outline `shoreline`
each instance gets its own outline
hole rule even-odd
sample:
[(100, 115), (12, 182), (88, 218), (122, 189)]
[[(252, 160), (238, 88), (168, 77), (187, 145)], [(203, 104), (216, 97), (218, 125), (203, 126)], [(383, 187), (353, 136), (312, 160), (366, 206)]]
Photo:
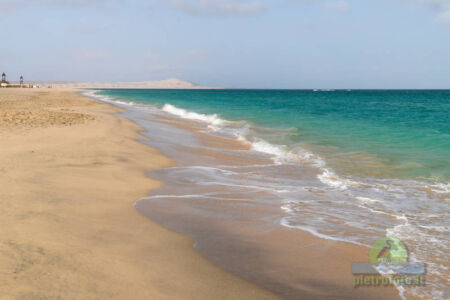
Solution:
[(154, 149), (138, 142), (143, 139), (139, 126), (124, 118), (112, 114), (122, 111), (116, 107), (78, 95), (74, 91), (56, 90), (5, 90), (0, 92), (1, 123), (0, 175), (2, 224), (0, 288), (8, 298), (97, 298), (170, 299), (182, 297), (186, 299), (215, 298), (276, 299), (274, 295), (211, 264), (193, 249), (191, 239), (165, 229), (136, 212), (132, 202), (147, 195), (150, 189), (161, 185), (144, 174), (149, 170), (170, 165), (170, 160)]
[[(212, 222), (205, 217), (191, 215), (179, 207), (186, 206), (198, 210), (197, 203), (201, 199), (190, 199), (182, 197), (179, 202), (175, 199), (157, 201), (150, 196), (153, 201), (147, 202), (145, 198), (136, 202), (135, 206), (139, 212), (167, 228), (191, 237), (196, 241), (196, 248), (204, 257), (226, 270), (270, 290), (285, 299), (311, 298), (320, 299), (331, 298), (342, 299), (355, 298), (376, 299), (380, 297), (391, 299), (399, 299), (398, 291), (394, 287), (370, 289), (354, 289), (352, 285), (351, 262), (367, 260), (369, 248), (352, 244), (323, 239), (306, 232), (279, 227), (261, 232), (249, 230)], [(147, 128), (143, 123), (149, 121), (143, 116), (130, 116), (130, 112), (122, 114), (146, 129), (143, 133), (152, 141), (145, 144), (158, 149), (173, 160), (175, 158), (158, 148), (159, 141), (155, 141), (159, 133), (155, 127)], [(216, 145), (223, 149), (247, 148), (238, 142), (231, 142), (219, 137), (204, 134), (197, 137), (206, 146)], [(177, 127), (190, 133), (199, 133), (200, 129), (196, 127), (195, 121), (179, 124), (180, 120), (174, 116), (164, 119), (150, 120), (155, 123)], [(150, 176), (165, 184), (151, 193), (157, 198), (160, 193), (177, 191), (177, 186), (170, 185), (152, 171)], [(223, 156), (218, 156), (201, 150), (200, 154), (210, 155), (215, 159), (228, 160)], [(215, 213), (224, 214), (230, 207), (216, 207)], [(255, 206), (246, 210), (249, 215), (260, 208)], [(232, 164), (245, 164), (245, 160), (240, 163), (235, 157)], [(206, 204), (200, 208), (211, 207)], [(191, 150), (183, 149), (187, 153)], [(167, 133), (163, 128), (161, 132)], [(250, 253), (247, 249), (253, 249)], [(271, 274), (276, 274), (276, 278)]]
[[(408, 255), (411, 262), (427, 262), (427, 286), (399, 288), (401, 295), (413, 298), (444, 297), (448, 271), (446, 257), (448, 246), (446, 219), (448, 192), (448, 182), (440, 180), (438, 174), (444, 175), (449, 172), (441, 162), (445, 160), (446, 146), (443, 112), (439, 110), (422, 111), (421, 107), (446, 107), (447, 93), (362, 92), (350, 93), (344, 97), (339, 93), (324, 95), (302, 92), (236, 91), (146, 91), (134, 90), (124, 91), (104, 90), (84, 92), (103, 101), (116, 104), (130, 111), (128, 116), (146, 128), (152, 141), (146, 143), (177, 161), (178, 166), (151, 173), (151, 177), (170, 184), (170, 188), (162, 188), (146, 198), (155, 205), (164, 207), (164, 202), (171, 203), (175, 207), (165, 210), (174, 212), (184, 205), (182, 212), (190, 216), (189, 225), (210, 214), (218, 217), (211, 223), (219, 223), (225, 216), (233, 221), (241, 214), (240, 210), (215, 208), (214, 203), (234, 205), (236, 209), (250, 207), (244, 216), (256, 215), (272, 228), (271, 222), (295, 230), (307, 231), (318, 237), (370, 247), (375, 240), (385, 236), (397, 238), (409, 247)], [(220, 143), (220, 137), (232, 141), (243, 141), (245, 146)], [(416, 176), (428, 173), (436, 174), (431, 183)], [(404, 106), (405, 110), (388, 111), (389, 103), (395, 106)], [(437, 142), (427, 150), (421, 142), (425, 140)], [(264, 214), (253, 202), (267, 208)], [(416, 115), (416, 122), (409, 118), (409, 114)], [(252, 161), (263, 159), (263, 164)], [(379, 111), (375, 115), (369, 111)]]

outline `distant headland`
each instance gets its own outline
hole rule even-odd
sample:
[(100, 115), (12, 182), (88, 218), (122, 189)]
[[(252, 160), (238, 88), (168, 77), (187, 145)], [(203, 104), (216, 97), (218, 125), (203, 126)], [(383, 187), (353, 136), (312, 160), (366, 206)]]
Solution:
[(168, 79), (157, 81), (151, 81), (129, 82), (60, 82), (42, 82), (41, 85), (44, 86), (51, 86), (55, 88), (92, 88), (123, 89), (129, 88), (132, 89), (217, 89), (214, 87), (209, 87), (203, 86), (184, 80), (173, 78)]

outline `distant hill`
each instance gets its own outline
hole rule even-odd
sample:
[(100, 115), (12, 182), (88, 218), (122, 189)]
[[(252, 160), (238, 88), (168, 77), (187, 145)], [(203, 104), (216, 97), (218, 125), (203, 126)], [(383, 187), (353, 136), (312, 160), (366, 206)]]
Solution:
[(174, 78), (158, 81), (127, 82), (46, 82), (38, 83), (44, 86), (51, 86), (55, 88), (108, 88), (112, 89), (114, 88), (153, 89), (207, 89), (213, 87), (206, 87), (195, 84), (191, 82), (179, 79)]

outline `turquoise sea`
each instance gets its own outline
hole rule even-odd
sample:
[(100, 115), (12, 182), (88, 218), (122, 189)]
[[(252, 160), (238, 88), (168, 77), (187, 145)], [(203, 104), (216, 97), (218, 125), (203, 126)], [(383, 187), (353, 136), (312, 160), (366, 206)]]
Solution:
[[(234, 121), (246, 121), (254, 128), (279, 129), (284, 135), (276, 136), (261, 132), (261, 137), (269, 143), (284, 145), (292, 149), (302, 147), (315, 153), (328, 160), (330, 165), (345, 172), (363, 173), (368, 176), (408, 178), (447, 182), (450, 178), (450, 90), (435, 90), (425, 91), (403, 90), (308, 91), (284, 90), (104, 90), (101, 94), (125, 98), (131, 101), (146, 103), (162, 107), (167, 104), (193, 112), (210, 115), (215, 114), (222, 119)], [(258, 135), (257, 129), (253, 134)]]
[[(410, 261), (425, 262), (427, 266), (427, 287), (398, 289), (406, 299), (409, 295), (437, 299), (448, 299), (450, 231), (448, 222), (450, 193), (450, 90), (123, 90), (89, 90), (86, 94), (125, 108), (130, 112), (125, 115), (141, 125), (152, 141), (148, 143), (176, 161), (177, 167), (152, 172), (151, 176), (165, 183), (162, 187), (140, 201), (138, 207), (145, 208), (151, 218), (172, 229), (192, 236), (197, 240), (199, 249), (208, 244), (208, 236), (201, 235), (205, 224), (235, 227), (243, 223), (246, 227), (261, 226), (265, 229), (279, 227), (306, 231), (320, 238), (356, 244), (369, 247), (379, 236), (392, 236), (402, 240), (408, 247)], [(199, 134), (183, 128), (194, 122), (202, 134), (229, 139), (247, 146), (247, 150), (214, 148), (214, 143), (204, 144)], [(205, 251), (204, 255), (213, 258), (223, 254)], [(169, 211), (179, 216), (170, 223), (171, 216), (163, 214)], [(241, 269), (239, 276), (254, 276)], [(260, 160), (262, 164), (244, 163), (254, 159)], [(217, 157), (234, 157), (226, 162)], [(235, 202), (243, 209), (236, 211)]]

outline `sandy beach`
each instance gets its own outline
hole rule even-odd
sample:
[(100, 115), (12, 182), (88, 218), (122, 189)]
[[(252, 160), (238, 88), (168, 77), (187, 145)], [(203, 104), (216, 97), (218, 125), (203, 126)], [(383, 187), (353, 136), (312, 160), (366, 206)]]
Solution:
[(0, 228), (0, 287), (2, 299), (275, 299), (274, 295), (211, 264), (193, 249), (194, 240), (165, 229), (138, 213), (132, 205), (136, 200), (147, 195), (150, 189), (161, 184), (144, 176), (147, 170), (169, 166), (172, 162), (157, 151), (136, 141), (145, 138), (137, 132), (141, 129), (129, 120), (113, 115), (120, 109), (77, 95), (72, 91), (54, 90), (1, 89), (0, 94)]
[[(143, 111), (127, 106), (131, 111), (125, 115), (142, 125), (147, 130), (144, 134), (152, 139), (147, 143), (158, 148), (178, 163), (167, 170), (156, 170), (149, 173), (150, 177), (162, 181), (164, 185), (152, 191), (149, 196), (137, 202), (136, 207), (138, 211), (165, 227), (189, 236), (196, 240), (196, 250), (213, 263), (232, 273), (268, 289), (283, 299), (400, 299), (398, 291), (392, 286), (353, 287), (354, 277), (351, 271), (352, 262), (368, 262), (368, 247), (318, 237), (306, 231), (282, 226), (279, 221), (281, 215), (279, 204), (266, 201), (265, 196), (271, 198), (263, 188), (257, 190), (255, 198), (249, 197), (245, 189), (229, 190), (229, 185), (243, 185), (262, 184), (249, 181), (242, 175), (234, 174), (239, 180), (235, 182), (229, 182), (226, 178), (213, 175), (212, 181), (201, 181), (200, 188), (196, 188), (196, 172), (188, 173), (191, 165), (193, 170), (212, 170), (213, 174), (219, 169), (236, 170), (240, 167), (264, 165), (271, 164), (268, 160), (256, 155), (244, 155), (249, 149), (249, 145), (236, 140), (210, 134), (202, 123), (194, 120), (175, 118), (170, 115), (148, 115)], [(206, 174), (201, 172), (200, 178), (207, 178)], [(184, 140), (183, 136), (192, 136)]]
[(450, 80), (450, 0), (370, 1), (333, 0), (313, 1), (221, 0), (115, 1), (93, 0), (0, 0), (0, 26), (3, 30), (0, 53), (0, 300), (121, 299), (250, 300), (254, 299), (313, 300), (450, 300)]
[[(136, 210), (132, 203), (150, 194), (151, 189), (162, 187), (162, 183), (145, 176), (147, 171), (173, 166), (175, 162), (161, 154), (158, 150), (140, 142), (148, 139), (139, 133), (143, 129), (128, 119), (117, 115), (123, 109), (82, 96), (76, 90), (56, 90), (1, 89), (0, 94), (0, 197), (1, 204), (0, 287), (6, 299), (276, 299), (275, 294), (287, 299), (399, 299), (395, 288), (354, 288), (352, 284), (351, 261), (366, 261), (368, 248), (320, 239), (305, 232), (277, 229), (255, 231), (252, 226), (244, 227), (237, 225), (217, 227), (206, 216), (190, 219), (178, 209), (191, 202), (167, 201), (155, 206), (147, 202), (140, 202)], [(203, 144), (230, 150), (239, 145), (223, 139), (203, 136)], [(255, 214), (263, 213), (270, 217), (270, 211), (255, 207), (239, 211), (242, 217), (254, 218)], [(212, 203), (212, 207), (225, 216), (236, 213), (233, 208)], [(200, 249), (194, 250), (193, 239), (166, 229), (158, 224), (193, 237), (200, 242)], [(212, 161), (226, 162), (230, 156), (213, 156)], [(250, 275), (242, 269), (255, 270)], [(198, 236), (191, 232), (202, 232)]]

